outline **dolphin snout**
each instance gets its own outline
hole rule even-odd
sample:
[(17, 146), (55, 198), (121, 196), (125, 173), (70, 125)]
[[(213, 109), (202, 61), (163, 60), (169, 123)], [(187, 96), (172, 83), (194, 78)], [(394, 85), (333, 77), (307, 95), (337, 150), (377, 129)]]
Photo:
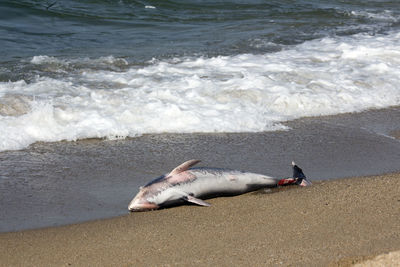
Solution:
[(128, 207), (129, 211), (131, 212), (142, 211), (158, 209), (159, 207), (159, 206), (153, 203), (147, 202), (145, 203), (141, 203), (134, 205)]
[(128, 209), (130, 212), (141, 211), (151, 210), (159, 208), (160, 207), (156, 204), (148, 201), (144, 199), (140, 196), (136, 196), (130, 203), (128, 207)]

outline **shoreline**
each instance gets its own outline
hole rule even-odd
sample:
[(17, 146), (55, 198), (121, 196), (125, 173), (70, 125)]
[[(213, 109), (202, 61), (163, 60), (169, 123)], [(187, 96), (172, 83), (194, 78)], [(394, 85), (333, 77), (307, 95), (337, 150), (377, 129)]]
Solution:
[(376, 176), (345, 178), (330, 180), (314, 181), (314, 185), (306, 188), (296, 187), (278, 188), (267, 192), (257, 191), (234, 197), (225, 197), (210, 199), (211, 207), (181, 206), (157, 211), (134, 213), (114, 218), (93, 221), (70, 225), (15, 232), (0, 233), (0, 243), (2, 248), (0, 252), (1, 266), (68, 265), (191, 266), (204, 266), (215, 264), (222, 266), (266, 265), (327, 266), (347, 266), (383, 253), (400, 250), (400, 199), (398, 193), (400, 189), (400, 172)]
[(253, 133), (197, 134), (169, 134), (147, 135), (135, 138), (115, 141), (87, 140), (72, 142), (36, 143), (25, 150), (4, 152), (0, 153), (0, 208), (2, 215), (0, 222), (0, 232), (6, 232), (60, 225), (118, 216), (126, 213), (126, 207), (136, 193), (138, 188), (156, 177), (168, 172), (180, 164), (190, 159), (199, 159), (203, 161), (197, 166), (216, 167), (247, 171), (282, 178), (291, 176), (291, 162), (295, 161), (311, 181), (399, 172), (400, 143), (395, 134), (399, 129), (400, 107), (370, 111), (361, 113), (298, 119), (287, 123), (290, 130), (284, 131)]

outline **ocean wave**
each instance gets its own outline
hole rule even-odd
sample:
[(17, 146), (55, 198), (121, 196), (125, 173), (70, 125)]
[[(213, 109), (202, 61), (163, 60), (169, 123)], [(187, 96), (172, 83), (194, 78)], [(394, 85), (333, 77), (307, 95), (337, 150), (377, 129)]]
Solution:
[(87, 58), (67, 59), (61, 59), (51, 56), (42, 55), (38, 56), (34, 56), (29, 62), (34, 65), (41, 66), (45, 70), (49, 72), (64, 72), (68, 70), (85, 69), (83, 68), (100, 69), (114, 70), (116, 71), (121, 70), (125, 68), (129, 65), (127, 60), (123, 58), (116, 58), (112, 56), (106, 56), (94, 59)]
[[(310, 41), (272, 53), (260, 54), (242, 54), (233, 56), (203, 57), (181, 57), (168, 59), (154, 59), (142, 65), (129, 64), (125, 59), (112, 57), (65, 59), (46, 56), (35, 56), (29, 62), (32, 66), (41, 68), (41, 72), (30, 81), (0, 82), (0, 151), (25, 148), (33, 142), (46, 141), (74, 140), (88, 138), (117, 138), (132, 137), (147, 133), (177, 132), (182, 133), (205, 132), (256, 132), (288, 129), (281, 122), (307, 116), (318, 116), (400, 105), (400, 56), (399, 31), (383, 35), (358, 34), (346, 37), (330, 37)], [(63, 69), (63, 75), (52, 77), (45, 74)]]
[(358, 11), (353, 10), (346, 13), (350, 16), (354, 16), (354, 17), (370, 19), (374, 21), (379, 21), (384, 22), (395, 23), (399, 22), (400, 18), (397, 13), (396, 15), (392, 10), (384, 10), (380, 12), (370, 12), (363, 10), (356, 10)]

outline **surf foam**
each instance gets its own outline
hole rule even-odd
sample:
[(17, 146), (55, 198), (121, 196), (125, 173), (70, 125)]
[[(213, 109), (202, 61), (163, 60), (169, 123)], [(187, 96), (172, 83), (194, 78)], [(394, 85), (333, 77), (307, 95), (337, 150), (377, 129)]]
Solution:
[[(349, 37), (333, 37), (310, 41), (277, 52), (260, 55), (246, 54), (208, 58), (178, 58), (167, 60), (152, 60), (144, 66), (129, 66), (127, 60), (110, 57), (96, 59), (60, 59), (44, 56), (33, 57), (31, 64), (43, 69), (42, 74), (31, 81), (0, 82), (0, 105), (7, 106), (0, 114), (0, 151), (24, 148), (35, 141), (54, 141), (90, 138), (121, 138), (149, 133), (178, 132), (182, 133), (203, 132), (256, 132), (287, 129), (281, 122), (307, 116), (317, 116), (360, 111), (372, 108), (382, 108), (400, 104), (400, 55), (399, 32), (389, 34), (372, 36), (367, 34), (360, 34)], [(64, 73), (58, 78), (44, 75), (50, 73)], [(9, 111), (15, 109), (22, 105), (22, 111), (14, 113)], [(12, 101), (13, 96), (19, 101)]]

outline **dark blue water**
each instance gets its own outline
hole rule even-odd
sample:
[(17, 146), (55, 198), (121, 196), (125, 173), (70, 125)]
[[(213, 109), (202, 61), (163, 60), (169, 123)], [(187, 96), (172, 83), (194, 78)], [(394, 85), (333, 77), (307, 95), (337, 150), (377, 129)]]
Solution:
[(351, 1), (335, 0), (327, 1), (307, 0), (259, 1), (186, 1), (180, 0), (158, 1), (79, 1), (75, 0), (33, 1), (14, 1), (2, 0), (0, 4), (0, 151), (24, 148), (37, 141), (54, 141), (93, 138), (116, 138), (133, 137), (147, 133), (181, 132), (259, 132), (282, 129), (280, 122), (301, 117), (338, 114), (400, 105), (400, 97), (398, 68), (400, 59), (398, 39), (400, 35), (400, 1)]
[(381, 33), (399, 27), (400, 1), (341, 1), (337, 0), (327, 1), (310, 0), (294, 1), (289, 0), (269, 1), (190, 1), (186, 0), (152, 1), (78, 1), (74, 0), (44, 1), (15, 1), (1, 0), (0, 5), (0, 64), (19, 59), (39, 55), (70, 57), (113, 55), (117, 57), (131, 58), (136, 62), (142, 62), (154, 57), (161, 58), (188, 55), (231, 55), (245, 53), (261, 53), (277, 51), (288, 45), (298, 44), (308, 40), (327, 36), (348, 35), (364, 32), (372, 34)]
[(400, 105), (400, 97), (398, 68), (400, 59), (398, 39), (400, 35), (400, 1), (289, 0), (269, 1), (198, 1), (192, 0), (104, 1), (94, 0), (14, 1), (2, 0), (0, 4), (0, 151), (24, 148), (37, 141), (54, 141), (93, 138), (116, 138), (133, 137), (147, 133), (181, 132), (259, 132), (282, 129), (280, 122), (301, 117), (338, 114)]

